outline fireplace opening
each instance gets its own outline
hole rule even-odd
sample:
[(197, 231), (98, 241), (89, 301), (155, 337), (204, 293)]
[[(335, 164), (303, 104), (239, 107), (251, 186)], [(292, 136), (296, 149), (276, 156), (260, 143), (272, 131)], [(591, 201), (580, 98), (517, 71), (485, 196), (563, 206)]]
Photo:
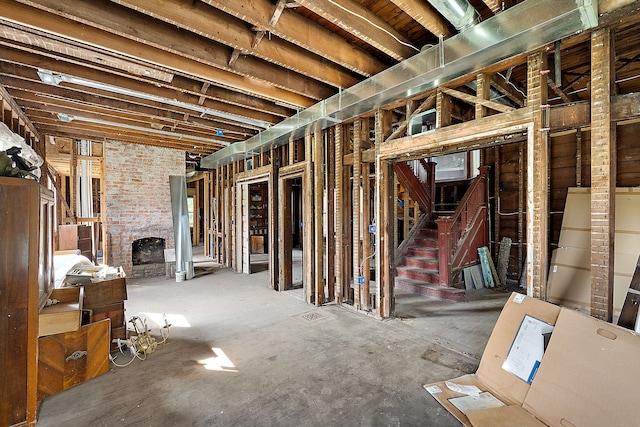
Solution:
[(164, 264), (164, 260), (165, 238), (149, 237), (136, 240), (132, 243), (132, 263), (135, 267), (137, 265), (156, 264)]

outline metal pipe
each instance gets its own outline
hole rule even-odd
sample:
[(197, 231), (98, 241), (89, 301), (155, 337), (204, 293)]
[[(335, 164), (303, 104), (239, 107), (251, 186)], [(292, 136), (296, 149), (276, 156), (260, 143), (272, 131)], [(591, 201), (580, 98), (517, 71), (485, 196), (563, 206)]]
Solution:
[(458, 30), (463, 30), (472, 26), (478, 22), (478, 16), (477, 12), (471, 4), (466, 0), (427, 0), (434, 8)]
[[(247, 152), (260, 152), (289, 142), (290, 138), (297, 139), (302, 138), (308, 126), (319, 126), (324, 129), (389, 104), (417, 95), (452, 80), (519, 54), (533, 50), (596, 26), (598, 21), (597, 5), (588, 0), (527, 0), (446, 40), (440, 45), (425, 49), (412, 57), (300, 112), (245, 141), (234, 143), (202, 159), (201, 166), (205, 168), (215, 168), (245, 158)], [(441, 67), (441, 52), (445, 61)]]

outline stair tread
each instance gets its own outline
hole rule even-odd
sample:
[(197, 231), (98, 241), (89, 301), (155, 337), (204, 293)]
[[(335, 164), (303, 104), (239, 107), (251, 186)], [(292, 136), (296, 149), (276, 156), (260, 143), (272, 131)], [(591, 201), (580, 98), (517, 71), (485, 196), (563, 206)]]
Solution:
[(400, 281), (414, 286), (418, 286), (433, 289), (439, 289), (445, 291), (449, 291), (453, 293), (463, 293), (467, 290), (453, 287), (448, 287), (437, 284), (429, 283), (418, 280), (407, 278), (400, 277), (396, 277), (396, 281)]
[(407, 259), (408, 259), (424, 261), (438, 261), (438, 258), (436, 257), (429, 257), (413, 255), (407, 255), (402, 258)]
[(406, 270), (416, 272), (427, 274), (438, 274), (439, 276), (439, 271), (436, 269), (426, 269), (417, 267), (409, 266), (399, 266), (395, 268), (397, 269)]

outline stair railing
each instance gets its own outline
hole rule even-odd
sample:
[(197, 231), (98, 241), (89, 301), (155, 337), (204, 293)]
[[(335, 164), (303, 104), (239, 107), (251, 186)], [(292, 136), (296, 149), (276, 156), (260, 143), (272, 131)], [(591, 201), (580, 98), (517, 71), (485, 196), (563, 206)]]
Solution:
[(452, 286), (453, 275), (465, 266), (475, 262), (478, 256), (477, 248), (488, 245), (488, 233), (487, 224), (488, 220), (487, 205), (487, 166), (481, 166), (479, 170), (479, 175), (474, 179), (453, 215), (436, 219), (438, 230), (439, 268), (441, 286)]

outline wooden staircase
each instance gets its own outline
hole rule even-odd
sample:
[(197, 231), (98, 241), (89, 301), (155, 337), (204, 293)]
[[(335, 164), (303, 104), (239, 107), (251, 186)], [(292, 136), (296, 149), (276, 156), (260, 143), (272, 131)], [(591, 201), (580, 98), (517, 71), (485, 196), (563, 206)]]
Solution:
[(433, 221), (428, 221), (416, 232), (406, 248), (404, 255), (400, 257), (396, 263), (396, 274), (395, 283), (396, 289), (400, 289), (417, 294), (457, 301), (463, 301), (465, 294), (465, 290), (451, 286), (443, 286), (439, 271), (439, 264), (438, 233), (437, 226)]
[(481, 167), (479, 176), (475, 178), (459, 204), (455, 212), (439, 217), (433, 210), (433, 197), (435, 190), (434, 169), (430, 170), (431, 178), (426, 181), (432, 186), (425, 189), (410, 177), (406, 168), (402, 167), (398, 177), (406, 188), (419, 199), (428, 194), (424, 204), (430, 208), (398, 249), (395, 266), (396, 270), (395, 285), (397, 289), (402, 289), (413, 293), (457, 301), (464, 301), (465, 293), (464, 285), (456, 279), (463, 268), (477, 261), (477, 248), (488, 245), (487, 218), (486, 185), (487, 167)]

